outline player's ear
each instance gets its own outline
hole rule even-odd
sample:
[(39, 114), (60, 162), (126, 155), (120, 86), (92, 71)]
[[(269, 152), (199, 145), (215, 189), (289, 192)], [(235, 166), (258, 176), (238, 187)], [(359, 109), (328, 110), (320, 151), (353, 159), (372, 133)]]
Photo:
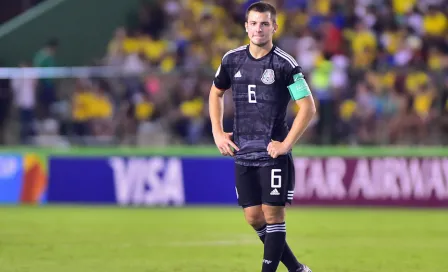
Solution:
[(249, 23), (245, 22), (245, 31), (248, 32), (248, 24)]

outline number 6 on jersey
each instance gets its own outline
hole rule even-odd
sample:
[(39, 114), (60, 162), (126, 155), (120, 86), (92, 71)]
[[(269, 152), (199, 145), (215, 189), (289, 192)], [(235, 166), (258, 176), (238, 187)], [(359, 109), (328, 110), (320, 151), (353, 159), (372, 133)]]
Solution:
[(255, 91), (256, 85), (248, 85), (248, 99), (249, 103), (257, 103), (256, 98), (256, 93)]
[(271, 188), (281, 188), (281, 169), (272, 169), (271, 172)]

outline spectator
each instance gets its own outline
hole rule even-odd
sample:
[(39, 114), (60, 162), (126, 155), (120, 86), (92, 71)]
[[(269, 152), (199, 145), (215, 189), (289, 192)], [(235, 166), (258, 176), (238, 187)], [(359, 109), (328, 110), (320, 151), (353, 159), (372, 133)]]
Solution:
[[(278, 9), (277, 23), (281, 26), (275, 35), (275, 43), (297, 59), (311, 87), (319, 111), (302, 141), (333, 144), (393, 144), (414, 143), (429, 144), (429, 139), (441, 141), (448, 138), (448, 122), (446, 116), (446, 73), (448, 65), (447, 13), (442, 0), (401, 1), (397, 0), (357, 0), (353, 1), (331, 0), (305, 1), (271, 0)], [(108, 46), (104, 64), (120, 67), (124, 75), (113, 78), (105, 77), (108, 86), (98, 88), (97, 84), (78, 82), (74, 92), (70, 91), (74, 80), (64, 80), (58, 91), (62, 98), (65, 93), (73, 102), (73, 113), (70, 117), (74, 134), (86, 139), (92, 136), (105, 139), (102, 143), (111, 143), (112, 136), (117, 135), (121, 144), (167, 143), (177, 138), (181, 143), (195, 144), (212, 142), (207, 107), (209, 89), (214, 74), (226, 52), (249, 41), (243, 27), (246, 9), (254, 0), (170, 0), (166, 1), (141, 1), (140, 7), (130, 14), (128, 25), (117, 29)], [(51, 109), (56, 87), (52, 79), (40, 79), (37, 105), (47, 110)], [(55, 43), (50, 43), (34, 58), (41, 68), (55, 65)], [(230, 131), (233, 123), (232, 94), (230, 89), (225, 95), (224, 127)], [(288, 113), (288, 121), (298, 111), (292, 104)], [(164, 141), (145, 140), (154, 138), (163, 134)], [(52, 111), (52, 118), (60, 118)], [(174, 138), (164, 134), (168, 130)]]
[(79, 79), (78, 78), (76, 87), (74, 93), (72, 97), (72, 109), (73, 131), (75, 138), (76, 143), (80, 144), (85, 142), (85, 137), (91, 134), (90, 129), (90, 125), (89, 121), (91, 116), (91, 110), (94, 106), (91, 82)]
[[(29, 137), (36, 135), (35, 134), (34, 124), (35, 118), (36, 97), (37, 87), (37, 75), (29, 72), (24, 72), (23, 76), (14, 78), (12, 81), (12, 88), (14, 92), (15, 104), (18, 110), (20, 123), (20, 144), (30, 144)], [(20, 68), (28, 68), (32, 65), (27, 62), (20, 63)]]
[(115, 114), (113, 102), (109, 94), (109, 87), (107, 83), (101, 80), (94, 83), (93, 87), (92, 96), (92, 105), (90, 111), (90, 118), (92, 136), (94, 136), (92, 140), (95, 141), (95, 144), (103, 144), (112, 143), (114, 140), (114, 124), (113, 119)]
[(10, 80), (6, 79), (1, 79), (0, 77), (0, 145), (1, 145), (5, 144), (6, 130), (6, 125), (9, 115), (11, 101), (13, 96), (11, 91), (10, 84)]
[[(47, 78), (43, 78), (39, 80), (39, 88), (38, 97), (40, 108), (41, 114), (45, 117), (49, 116), (51, 107), (56, 101), (56, 96), (55, 83), (54, 79)], [(34, 57), (33, 64), (34, 67), (56, 67), (56, 58), (55, 56), (59, 43), (57, 39), (50, 39), (44, 47), (37, 52)]]

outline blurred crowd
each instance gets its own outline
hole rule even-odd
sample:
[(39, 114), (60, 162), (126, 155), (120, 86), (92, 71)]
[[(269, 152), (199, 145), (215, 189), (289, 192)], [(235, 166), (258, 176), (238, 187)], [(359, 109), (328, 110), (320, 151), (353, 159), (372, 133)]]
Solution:
[[(31, 143), (43, 145), (70, 144), (97, 145), (202, 144), (213, 143), (208, 113), (208, 95), (214, 74), (225, 52), (249, 42), (244, 30), (245, 10), (254, 0), (153, 0), (141, 2), (140, 8), (126, 15), (127, 24), (117, 28), (105, 50), (105, 55), (96, 64), (122, 68), (125, 75), (112, 78), (80, 78), (61, 81), (49, 79), (33, 81), (17, 80), (11, 84), (19, 112), (16, 117), (22, 122), (19, 131), (21, 143)], [(440, 0), (269, 0), (278, 9), (277, 20), (279, 28), (274, 37), (276, 44), (293, 56), (302, 67), (315, 99), (318, 111), (301, 143), (314, 144), (343, 144), (358, 145), (381, 144), (443, 144), (448, 142), (448, 5)], [(57, 56), (57, 41), (50, 41), (35, 57), (34, 62), (22, 66), (52, 67)], [(230, 89), (225, 97), (224, 128), (231, 131), (233, 121), (232, 98)], [(291, 124), (298, 109), (291, 103), (287, 120)]]

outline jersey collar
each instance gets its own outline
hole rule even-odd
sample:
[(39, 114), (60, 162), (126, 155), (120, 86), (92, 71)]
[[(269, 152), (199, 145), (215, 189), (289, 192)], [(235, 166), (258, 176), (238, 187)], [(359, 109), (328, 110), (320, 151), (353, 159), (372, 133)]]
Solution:
[(247, 55), (251, 60), (256, 61), (260, 61), (266, 58), (271, 55), (276, 47), (274, 44), (270, 51), (266, 55), (262, 57), (257, 59), (258, 58), (254, 58), (251, 54), (249, 50), (250, 45), (247, 45), (246, 50)]

